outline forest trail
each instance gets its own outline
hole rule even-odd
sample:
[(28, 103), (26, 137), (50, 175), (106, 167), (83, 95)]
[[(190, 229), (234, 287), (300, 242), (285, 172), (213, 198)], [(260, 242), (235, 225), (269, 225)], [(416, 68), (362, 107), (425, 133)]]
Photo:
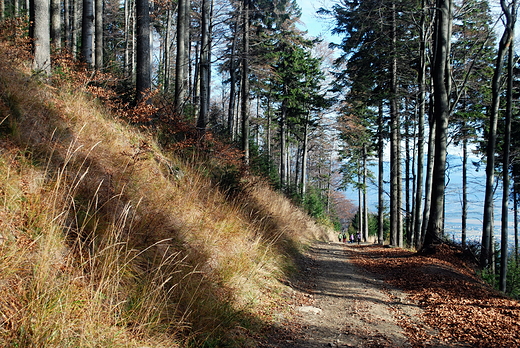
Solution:
[[(292, 285), (293, 317), (289, 322), (284, 323), (277, 333), (272, 336), (272, 341), (263, 347), (293, 348), (330, 347), (411, 347), (415, 346), (408, 338), (400, 324), (412, 321), (414, 326), (432, 332), (431, 338), (436, 335), (419, 320), (422, 309), (408, 299), (406, 293), (389, 286), (377, 275), (366, 271), (353, 263), (353, 259), (363, 250), (363, 245), (337, 243), (315, 242), (302, 258), (301, 263), (302, 271)], [(423, 342), (425, 347), (449, 347), (439, 342)]]

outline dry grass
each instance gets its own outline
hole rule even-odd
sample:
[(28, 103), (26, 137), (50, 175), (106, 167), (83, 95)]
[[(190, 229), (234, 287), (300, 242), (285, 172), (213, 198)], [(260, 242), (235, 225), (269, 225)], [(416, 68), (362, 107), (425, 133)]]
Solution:
[(323, 238), (326, 231), (256, 178), (243, 178), (240, 196), (232, 198), (221, 192), (207, 175), (214, 163), (198, 159), (184, 160), (162, 151), (152, 136), (113, 119), (93, 100), (83, 92), (61, 87), (57, 90), (34, 78), (20, 65), (12, 66), (12, 60), (4, 59), (10, 47), (1, 47), (0, 53), (0, 115), (0, 197), (0, 345), (24, 347), (130, 347), (147, 345), (157, 347), (194, 346), (253, 346), (258, 325), (266, 325), (277, 303), (277, 294), (283, 287), (280, 281), (291, 268), (292, 255), (310, 239)]

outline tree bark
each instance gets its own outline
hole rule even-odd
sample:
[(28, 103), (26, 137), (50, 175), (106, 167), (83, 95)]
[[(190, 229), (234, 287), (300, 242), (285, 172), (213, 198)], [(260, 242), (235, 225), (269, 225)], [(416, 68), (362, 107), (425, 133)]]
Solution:
[(383, 245), (384, 243), (384, 136), (383, 132), (384, 128), (384, 120), (383, 109), (382, 105), (379, 105), (378, 128), (378, 244)]
[(461, 238), (462, 248), (464, 249), (466, 248), (467, 232), (467, 213), (468, 209), (467, 190), (467, 171), (468, 149), (468, 141), (466, 136), (464, 136), (463, 143), (463, 148), (462, 171), (462, 219), (461, 234)]
[(81, 57), (82, 61), (88, 65), (88, 67), (92, 67), (93, 63), (93, 46), (94, 24), (94, 13), (93, 0), (83, 0), (82, 30), (81, 47)]
[(436, 5), (437, 9), (435, 23), (434, 48), (434, 56), (432, 77), (434, 88), (434, 104), (433, 121), (435, 124), (435, 139), (434, 162), (432, 177), (431, 208), (423, 248), (425, 250), (432, 249), (435, 244), (441, 241), (443, 230), (446, 161), (447, 151), (447, 134), (450, 109), (449, 101), (450, 87), (449, 64), (449, 55), (451, 35), (451, 22), (452, 0), (437, 0)]
[(247, 166), (249, 163), (249, 94), (249, 24), (249, 16), (250, 4), (249, 0), (244, 0), (244, 7), (243, 11), (244, 15), (243, 31), (242, 74), (242, 82), (241, 86), (242, 98), (241, 102), (242, 130), (242, 148), (244, 155), (244, 162)]
[[(506, 27), (499, 43), (497, 56), (494, 74), (492, 82), (492, 101), (489, 124), (486, 155), (487, 160), (486, 167), (486, 187), (484, 205), (482, 242), (480, 266), (485, 269), (490, 263), (492, 243), (491, 241), (493, 216), (493, 202), (494, 180), (496, 142), (497, 127), (500, 101), (500, 96), (504, 58), (512, 39), (512, 35), (511, 20), (507, 18)], [(505, 14), (510, 16), (509, 10), (505, 0), (501, 0), (502, 9)]]
[(32, 67), (33, 71), (47, 75), (51, 73), (50, 39), (50, 30), (49, 26), (50, 20), (50, 8), (49, 0), (33, 0), (30, 7), (32, 20), (30, 33), (33, 40), (33, 51), (34, 57)]
[(187, 53), (188, 47), (185, 46), (188, 39), (189, 31), (186, 18), (189, 16), (189, 0), (179, 0), (178, 3), (177, 28), (177, 39), (176, 62), (176, 67), (175, 71), (176, 75), (175, 86), (175, 109), (178, 114), (182, 114), (187, 94)]
[(401, 189), (401, 166), (400, 143), (400, 117), (397, 104), (397, 72), (397, 49), (396, 45), (397, 43), (396, 12), (395, 3), (392, 3), (392, 48), (393, 56), (392, 60), (391, 81), (390, 113), (391, 121), (391, 156), (390, 160), (391, 164), (391, 170), (390, 174), (391, 178), (390, 212), (391, 232), (390, 244), (401, 247), (403, 246), (402, 216), (401, 211), (402, 196)]
[(211, 0), (203, 0), (202, 5), (201, 51), (200, 58), (200, 110), (197, 125), (198, 130), (204, 134), (208, 120), (210, 96), (210, 41), (211, 33), (210, 29), (211, 13)]
[(305, 119), (303, 139), (302, 156), (302, 163), (301, 168), (302, 166), (301, 181), (301, 191), (302, 201), (305, 202), (305, 197), (307, 189), (307, 172), (308, 150), (308, 145), (309, 117), (310, 113), (308, 112)]
[[(61, 0), (51, 0), (51, 41), (55, 49), (61, 49), (61, 32), (62, 34), (61, 25)], [(16, 3), (19, 0), (15, 0)]]
[(95, 61), (95, 69), (99, 71), (103, 69), (103, 62), (104, 58), (103, 54), (104, 50), (104, 37), (103, 4), (103, 0), (95, 0)]
[[(230, 55), (229, 71), (230, 77), (230, 83), (228, 111), (228, 130), (231, 140), (235, 140), (235, 113), (235, 107), (237, 95), (236, 88), (237, 80), (237, 76), (235, 62), (237, 47), (238, 23), (234, 21), (234, 31), (232, 39), (232, 43)], [(240, 1), (239, 5), (243, 4)]]
[(426, 100), (426, 69), (427, 65), (426, 54), (427, 54), (426, 47), (427, 36), (426, 21), (428, 2), (425, 0), (421, 0), (420, 32), (419, 64), (418, 73), (418, 116), (417, 153), (416, 166), (417, 170), (414, 209), (414, 224), (413, 228), (414, 238), (414, 248), (419, 249), (422, 242), (422, 227), (423, 221), (422, 217), (423, 201), (424, 179), (424, 158), (425, 128)]
[(514, 66), (514, 27), (516, 8), (516, 0), (512, 1), (512, 8), (509, 16), (505, 16), (512, 22), (506, 24), (511, 28), (511, 36), (508, 56), (507, 79), (506, 104), (505, 125), (503, 151), (503, 180), (501, 226), (501, 249), (500, 272), (499, 290), (504, 292), (506, 291), (507, 275), (508, 253), (508, 235), (509, 211), (508, 207), (510, 191), (510, 158), (511, 130), (513, 94)]
[(149, 4), (148, 0), (136, 0), (136, 39), (137, 43), (136, 52), (136, 101), (138, 102), (146, 100), (151, 88), (151, 74), (150, 51), (150, 21)]

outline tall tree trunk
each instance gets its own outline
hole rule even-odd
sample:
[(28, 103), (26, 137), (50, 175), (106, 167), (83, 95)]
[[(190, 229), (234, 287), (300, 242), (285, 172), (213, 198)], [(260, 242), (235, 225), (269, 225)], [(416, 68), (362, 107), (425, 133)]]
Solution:
[[(235, 107), (237, 95), (236, 88), (237, 78), (236, 67), (235, 65), (236, 59), (235, 59), (237, 48), (238, 23), (234, 21), (234, 34), (232, 37), (232, 41), (229, 66), (230, 82), (228, 113), (228, 130), (231, 140), (234, 140), (235, 133)], [(241, 1), (239, 5), (243, 4)]]
[(410, 182), (413, 177), (411, 170), (413, 164), (412, 161), (413, 156), (411, 155), (410, 140), (411, 135), (410, 132), (410, 122), (411, 121), (407, 120), (405, 126), (405, 163), (405, 221), (406, 243), (409, 247), (412, 246), (413, 238), (411, 226), (412, 222), (410, 204), (411, 206), (411, 198), (412, 192), (410, 188)]
[(506, 27), (499, 43), (495, 69), (492, 84), (492, 101), (490, 115), (486, 155), (487, 160), (486, 167), (486, 184), (483, 221), (482, 243), (480, 263), (482, 268), (486, 268), (490, 262), (492, 244), (491, 239), (492, 232), (493, 210), (494, 177), (495, 163), (496, 139), (500, 100), (500, 95), (502, 80), (502, 74), (505, 55), (512, 40), (511, 14), (505, 0), (501, 0), (501, 4), (502, 10), (506, 16)]
[(64, 0), (63, 5), (63, 10), (64, 14), (63, 19), (63, 35), (64, 43), (65, 47), (70, 49), (71, 39), (71, 10), (74, 8), (72, 0)]
[(381, 104), (379, 105), (378, 128), (378, 244), (382, 245), (384, 242), (384, 177), (384, 133), (383, 135), (384, 127), (384, 121), (383, 108)]
[(30, 35), (33, 40), (33, 52), (34, 56), (32, 68), (35, 72), (43, 73), (48, 76), (51, 72), (50, 40), (50, 30), (49, 26), (50, 16), (50, 7), (49, 0), (32, 0), (32, 6), (30, 6), (31, 14), (31, 20)]
[[(361, 184), (362, 180), (362, 170), (361, 166), (362, 166), (360, 159), (358, 157), (357, 162), (358, 187), (358, 228), (357, 232), (361, 240), (364, 236), (364, 219), (365, 221), (364, 213), (363, 196), (364, 198), (363, 192), (364, 190)], [(358, 242), (360, 241), (358, 238)]]
[(508, 248), (509, 210), (508, 206), (510, 193), (510, 158), (511, 130), (512, 115), (513, 93), (514, 67), (514, 26), (516, 14), (516, 0), (513, 0), (510, 15), (505, 17), (511, 21), (507, 24), (511, 29), (511, 42), (509, 48), (507, 74), (507, 86), (506, 97), (507, 101), (506, 105), (505, 124), (503, 151), (503, 180), (501, 226), (501, 252), (500, 273), (499, 290), (504, 292), (506, 291), (508, 255)]
[(447, 134), (450, 109), (449, 100), (450, 88), (449, 57), (452, 19), (451, 21), (452, 0), (437, 0), (436, 5), (436, 10), (434, 43), (434, 58), (432, 70), (432, 77), (434, 88), (434, 104), (433, 121), (435, 124), (435, 139), (434, 162), (432, 177), (431, 208), (423, 248), (426, 250), (430, 249), (441, 240), (443, 226), (446, 160), (447, 152)]
[(171, 77), (170, 71), (171, 43), (172, 17), (172, 11), (170, 7), (168, 7), (166, 15), (167, 17), (166, 27), (166, 31), (163, 46), (164, 46), (163, 55), (163, 88), (164, 92), (169, 93), (170, 91), (170, 75)]
[(279, 122), (280, 140), (280, 186), (282, 190), (285, 190), (286, 182), (287, 171), (285, 158), (286, 156), (286, 132), (285, 128), (286, 124), (285, 117), (286, 119), (286, 109), (285, 102), (282, 102), (280, 118)]
[(99, 71), (103, 69), (104, 65), (103, 63), (104, 57), (104, 32), (103, 27), (104, 29), (103, 11), (104, 9), (103, 0), (95, 0), (95, 69)]
[(94, 25), (94, 9), (93, 0), (83, 0), (82, 30), (81, 47), (81, 57), (82, 61), (92, 68), (93, 62), (93, 47)]
[(517, 189), (518, 183), (514, 182), (513, 196), (514, 202), (514, 243), (515, 261), (518, 266), (519, 258), (519, 238), (518, 217), (518, 187)]
[(265, 143), (266, 151), (266, 156), (268, 168), (268, 172), (270, 175), (271, 171), (271, 119), (271, 98), (270, 93), (269, 91), (267, 98), (267, 108), (266, 113), (267, 117), (266, 136), (266, 145)]
[(301, 185), (301, 191), (302, 201), (305, 202), (305, 197), (307, 189), (307, 172), (308, 150), (308, 142), (309, 120), (310, 112), (307, 112), (304, 127), (302, 157), (302, 162)]
[[(51, 41), (55, 49), (61, 49), (61, 35), (62, 31), (61, 26), (61, 0), (51, 0)], [(18, 0), (13, 1), (17, 4)]]
[(210, 96), (210, 38), (211, 34), (210, 30), (211, 10), (211, 0), (203, 0), (202, 5), (202, 22), (201, 43), (200, 66), (200, 110), (197, 125), (198, 130), (204, 134), (208, 120)]
[(249, 16), (250, 4), (249, 0), (244, 0), (244, 7), (243, 12), (244, 16), (243, 31), (242, 74), (242, 81), (241, 86), (242, 96), (241, 105), (242, 127), (242, 149), (244, 153), (244, 162), (247, 166), (249, 163), (249, 24)]
[(462, 171), (462, 221), (461, 236), (462, 248), (464, 249), (466, 248), (467, 232), (467, 213), (468, 209), (467, 190), (467, 171), (468, 149), (468, 140), (466, 135), (462, 135), (464, 136), (463, 141), (463, 148)]
[(175, 75), (176, 73), (175, 88), (175, 97), (174, 101), (175, 105), (175, 109), (178, 114), (182, 114), (187, 95), (188, 82), (187, 79), (187, 67), (188, 61), (187, 56), (188, 48), (186, 44), (189, 34), (189, 28), (187, 19), (189, 16), (189, 0), (179, 0), (178, 3), (177, 28), (177, 39), (176, 62)]
[(366, 144), (363, 144), (362, 170), (363, 170), (362, 176), (363, 178), (363, 218), (364, 216), (363, 225), (363, 232), (362, 236), (364, 241), (368, 241), (368, 218), (369, 220), (368, 213), (367, 180), (367, 148)]
[(403, 233), (401, 205), (402, 204), (401, 175), (400, 134), (400, 117), (398, 109), (397, 63), (397, 34), (396, 11), (395, 3), (393, 1), (392, 6), (392, 48), (393, 54), (391, 76), (391, 98), (390, 102), (391, 128), (391, 190), (390, 202), (391, 238), (390, 244), (401, 247), (403, 246)]
[(151, 74), (150, 51), (150, 19), (149, 4), (148, 0), (136, 0), (136, 39), (137, 43), (136, 52), (136, 98), (137, 102), (146, 100), (151, 88)]
[[(82, 0), (70, 0), (73, 5), (72, 13), (71, 34), (71, 39), (70, 46), (72, 54), (76, 57), (78, 57), (78, 36), (81, 27), (80, 25), (82, 12), (80, 10), (82, 7)], [(81, 60), (81, 55), (79, 57)]]
[(132, 61), (133, 63), (132, 54), (130, 49), (131, 47), (131, 43), (133, 40), (133, 32), (132, 28), (131, 13), (133, 13), (132, 9), (132, 5), (133, 1), (131, 0), (125, 0), (124, 7), (124, 34), (125, 38), (124, 59), (124, 68), (125, 76), (131, 76), (132, 68)]
[(418, 244), (418, 250), (420, 250), (424, 243), (426, 232), (428, 225), (428, 221), (430, 216), (431, 204), (431, 198), (433, 170), (434, 163), (435, 141), (436, 126), (432, 116), (433, 114), (433, 101), (430, 97), (429, 108), (429, 130), (428, 135), (427, 158), (427, 162), (425, 184), (424, 207), (422, 215), (422, 222), (421, 227), (420, 236), (417, 242)]

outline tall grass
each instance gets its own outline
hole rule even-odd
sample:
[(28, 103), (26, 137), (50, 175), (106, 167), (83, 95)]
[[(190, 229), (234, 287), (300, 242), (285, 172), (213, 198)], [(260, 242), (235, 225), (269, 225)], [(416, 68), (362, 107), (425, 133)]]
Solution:
[[(259, 327), (268, 325), (274, 309), (279, 307), (278, 293), (284, 288), (281, 281), (293, 267), (293, 256), (309, 239), (327, 238), (326, 231), (260, 180), (252, 177), (241, 177), (237, 194), (229, 195), (214, 178), (211, 171), (220, 170), (218, 161), (204, 155), (176, 156), (161, 149), (152, 134), (139, 131), (107, 114), (100, 105), (81, 90), (75, 91), (71, 88), (56, 89), (30, 77), (23, 66), (11, 66), (8, 59), (0, 59), (0, 118), (7, 120), (0, 128), (0, 289), (0, 347), (46, 347), (221, 346), (254, 347)], [(6, 54), (0, 47), (0, 58)]]

